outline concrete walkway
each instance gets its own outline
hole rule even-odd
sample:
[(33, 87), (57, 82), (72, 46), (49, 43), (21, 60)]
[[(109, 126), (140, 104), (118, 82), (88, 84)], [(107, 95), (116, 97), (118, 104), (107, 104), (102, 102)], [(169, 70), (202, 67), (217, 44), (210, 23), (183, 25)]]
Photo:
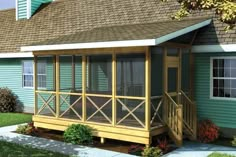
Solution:
[(185, 142), (183, 146), (183, 147), (180, 148), (174, 151), (169, 153), (170, 154), (165, 155), (165, 157), (206, 157), (213, 152), (227, 153), (228, 154), (235, 155), (236, 157), (236, 148), (230, 147), (226, 147), (209, 144), (205, 144), (193, 142)]
[(2, 140), (6, 141), (23, 145), (28, 145), (34, 148), (44, 149), (47, 150), (75, 156), (84, 157), (134, 157), (136, 156), (121, 153), (117, 152), (110, 151), (94, 148), (76, 145), (74, 145), (66, 143), (53, 140), (49, 140), (47, 139), (29, 136), (14, 133), (11, 131), (15, 131), (17, 127), (17, 125), (13, 126), (4, 127), (0, 128), (0, 140)]

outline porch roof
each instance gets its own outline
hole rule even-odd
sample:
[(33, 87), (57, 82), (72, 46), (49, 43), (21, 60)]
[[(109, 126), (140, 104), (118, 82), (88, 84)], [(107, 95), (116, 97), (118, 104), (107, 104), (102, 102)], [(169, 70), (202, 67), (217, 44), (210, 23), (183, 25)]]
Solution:
[(21, 51), (33, 51), (56, 50), (76, 49), (95, 48), (121, 47), (138, 46), (152, 46), (160, 44), (164, 42), (185, 34), (193, 31), (208, 25), (212, 22), (210, 18), (196, 18), (192, 19), (177, 21), (173, 20), (169, 21), (151, 23), (143, 24), (137, 24), (114, 26), (96, 28), (88, 31), (79, 32), (71, 35), (67, 35), (57, 38), (43, 41), (43, 42), (36, 43), (29, 46), (25, 46), (21, 47)]

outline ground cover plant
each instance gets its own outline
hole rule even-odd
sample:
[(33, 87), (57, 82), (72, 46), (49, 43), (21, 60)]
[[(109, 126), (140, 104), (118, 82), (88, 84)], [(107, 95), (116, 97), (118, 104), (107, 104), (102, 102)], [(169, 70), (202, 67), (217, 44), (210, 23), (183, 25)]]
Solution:
[(215, 152), (207, 156), (210, 157), (236, 157), (236, 156), (228, 154)]
[(7, 142), (3, 141), (0, 141), (0, 157), (68, 157), (70, 156), (58, 153), (48, 151), (44, 150), (37, 149), (26, 146), (24, 146)]
[(14, 113), (0, 113), (0, 127), (14, 125), (18, 124), (27, 123), (32, 121), (32, 115), (28, 114)]

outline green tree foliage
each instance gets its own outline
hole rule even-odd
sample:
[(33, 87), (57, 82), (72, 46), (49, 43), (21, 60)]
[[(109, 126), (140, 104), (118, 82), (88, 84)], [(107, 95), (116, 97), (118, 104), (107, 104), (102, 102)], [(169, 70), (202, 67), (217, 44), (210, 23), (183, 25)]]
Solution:
[[(174, 14), (172, 18), (176, 19), (180, 19), (189, 15), (189, 13), (190, 15), (192, 10), (208, 10), (213, 9), (215, 12), (215, 14), (219, 15), (219, 20), (222, 22), (227, 24), (226, 30), (233, 28), (236, 24), (236, 1), (234, 0), (175, 0), (181, 4), (181, 5), (180, 9)], [(169, 0), (161, 0), (164, 1), (164, 2)]]

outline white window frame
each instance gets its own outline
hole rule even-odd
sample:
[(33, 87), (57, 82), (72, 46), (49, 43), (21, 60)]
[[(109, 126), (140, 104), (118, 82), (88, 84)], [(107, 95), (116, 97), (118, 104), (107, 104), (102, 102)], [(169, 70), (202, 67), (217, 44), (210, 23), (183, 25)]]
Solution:
[[(213, 60), (216, 59), (236, 59), (236, 57), (234, 56), (220, 56), (218, 57), (210, 57), (210, 99), (222, 100), (231, 101), (233, 100), (236, 101), (236, 98), (228, 97), (219, 97), (213, 96), (213, 82), (214, 78), (218, 78), (217, 77), (213, 77)], [(236, 79), (236, 77), (234, 78), (228, 77), (224, 77), (224, 79)]]
[[(32, 60), (23, 60), (22, 63), (22, 87), (28, 89), (33, 89), (34, 87), (35, 86), (30, 87), (32, 86), (25, 86), (24, 83), (24, 76), (26, 75), (30, 75), (31, 77), (31, 74), (25, 74), (24, 71), (24, 63), (28, 62), (32, 63), (33, 67), (34, 65), (34, 64)], [(34, 69), (32, 66), (33, 70), (32, 77), (33, 78), (32, 82), (34, 85)]]
[[(22, 88), (29, 89), (34, 89), (34, 64), (33, 60), (22, 60)], [(25, 74), (26, 75), (25, 73), (24, 75), (24, 62), (25, 63), (26, 62), (32, 62), (33, 68), (33, 75), (32, 73), (33, 79), (33, 86), (32, 87), (28, 86), (24, 86), (24, 77)], [(37, 78), (39, 75), (45, 75), (46, 79), (47, 77), (47, 68), (45, 70), (45, 74), (37, 74)], [(37, 63), (41, 63), (45, 64), (45, 67), (47, 67), (47, 63), (46, 61), (40, 61)], [(38, 87), (38, 89), (46, 89), (46, 87)], [(28, 73), (27, 76), (28, 75), (29, 75)]]

